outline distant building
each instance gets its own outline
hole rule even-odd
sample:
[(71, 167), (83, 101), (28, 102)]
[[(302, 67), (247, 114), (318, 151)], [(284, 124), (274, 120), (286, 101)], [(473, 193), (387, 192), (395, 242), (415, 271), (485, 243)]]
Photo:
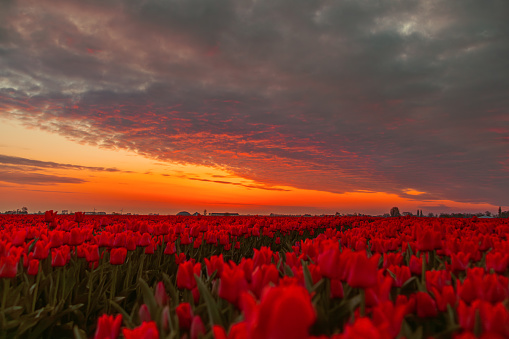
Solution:
[(414, 215), (410, 212), (403, 212), (402, 215), (405, 216), (411, 216)]
[(196, 212), (192, 214), (194, 215), (192, 216), (200, 216), (200, 213)]
[(209, 216), (239, 216), (239, 213), (221, 212), (223, 213), (209, 213)]
[(188, 212), (186, 211), (183, 211), (179, 212), (175, 215), (180, 216), (190, 216), (192, 215)]

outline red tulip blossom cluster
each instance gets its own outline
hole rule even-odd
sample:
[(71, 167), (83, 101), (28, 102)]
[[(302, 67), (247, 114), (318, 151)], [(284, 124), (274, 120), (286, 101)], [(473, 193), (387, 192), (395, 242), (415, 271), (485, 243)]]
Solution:
[(507, 219), (458, 219), (405, 217), (393, 218), (359, 217), (241, 217), (117, 216), (61, 215), (50, 210), (43, 215), (0, 215), (0, 323), (7, 337), (30, 337), (75, 336), (101, 338), (199, 338), (203, 336), (232, 339), (285, 338), (320, 339), (441, 337), (460, 338), (509, 338), (509, 223)]

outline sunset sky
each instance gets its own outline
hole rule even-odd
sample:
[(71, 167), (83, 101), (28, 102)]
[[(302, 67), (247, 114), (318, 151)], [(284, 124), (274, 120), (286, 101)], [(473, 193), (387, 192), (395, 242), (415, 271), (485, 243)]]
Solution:
[(0, 1), (0, 212), (27, 206), (30, 212), (53, 210), (124, 212), (173, 214), (182, 210), (253, 214), (284, 213), (388, 213), (393, 205), (410, 212), (483, 212), (509, 208), (509, 1), (443, 1), (177, 0), (66, 0)]

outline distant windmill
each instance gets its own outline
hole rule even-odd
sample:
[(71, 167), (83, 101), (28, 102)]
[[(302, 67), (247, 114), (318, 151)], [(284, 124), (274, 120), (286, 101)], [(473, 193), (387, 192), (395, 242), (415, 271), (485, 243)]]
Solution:
[(121, 216), (123, 213), (123, 208), (121, 208), (121, 211), (120, 209), (121, 212)]

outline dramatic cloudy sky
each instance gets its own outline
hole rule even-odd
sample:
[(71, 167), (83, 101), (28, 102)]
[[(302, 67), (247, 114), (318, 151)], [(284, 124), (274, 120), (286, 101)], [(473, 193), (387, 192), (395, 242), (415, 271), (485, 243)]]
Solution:
[(140, 211), (171, 212), (181, 209), (233, 210), (253, 213), (310, 211), (383, 213), (393, 205), (413, 211), (418, 208), (431, 212), (461, 210), (482, 211), (509, 207), (509, 1), (442, 1), (178, 0), (81, 1), (9, 0), (0, 2), (0, 194), (0, 211), (30, 204), (29, 208), (119, 209), (126, 206)]

